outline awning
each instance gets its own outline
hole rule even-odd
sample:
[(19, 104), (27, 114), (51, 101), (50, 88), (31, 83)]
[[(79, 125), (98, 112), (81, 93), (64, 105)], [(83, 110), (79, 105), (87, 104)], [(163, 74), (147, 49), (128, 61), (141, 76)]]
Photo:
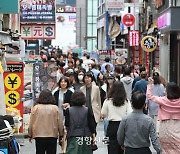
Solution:
[(12, 42), (10, 35), (6, 32), (2, 31), (0, 31), (0, 43), (1, 41), (3, 45), (7, 44), (11, 44)]

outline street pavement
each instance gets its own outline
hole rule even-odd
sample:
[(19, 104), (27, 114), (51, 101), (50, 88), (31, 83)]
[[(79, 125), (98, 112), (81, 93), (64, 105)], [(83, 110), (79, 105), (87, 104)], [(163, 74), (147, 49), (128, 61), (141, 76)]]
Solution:
[[(94, 153), (93, 151), (93, 154), (105, 154), (109, 153), (107, 151), (107, 145), (103, 144), (102, 140), (104, 139), (104, 135), (103, 122), (100, 122), (97, 126), (97, 139), (98, 151), (97, 149)], [(28, 140), (29, 139), (17, 139), (21, 144), (20, 154), (35, 154), (35, 143), (33, 140), (33, 143), (29, 143)], [(151, 145), (151, 150), (153, 154), (156, 154), (155, 150), (154, 150)], [(60, 153), (59, 150), (60, 149), (59, 146), (58, 144), (57, 153), (58, 154)]]

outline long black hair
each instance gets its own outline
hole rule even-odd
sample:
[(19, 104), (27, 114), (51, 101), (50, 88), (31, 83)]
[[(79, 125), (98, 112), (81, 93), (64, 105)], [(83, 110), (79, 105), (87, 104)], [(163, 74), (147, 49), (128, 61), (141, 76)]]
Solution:
[(159, 73), (157, 72), (153, 72), (153, 76), (154, 84), (157, 85), (155, 84), (160, 84), (161, 82), (159, 77)]
[(113, 102), (113, 105), (119, 107), (123, 105), (124, 105), (125, 100), (127, 100), (127, 97), (125, 89), (123, 83), (119, 81), (115, 81), (108, 94), (108, 98), (107, 96), (108, 99), (112, 98)]

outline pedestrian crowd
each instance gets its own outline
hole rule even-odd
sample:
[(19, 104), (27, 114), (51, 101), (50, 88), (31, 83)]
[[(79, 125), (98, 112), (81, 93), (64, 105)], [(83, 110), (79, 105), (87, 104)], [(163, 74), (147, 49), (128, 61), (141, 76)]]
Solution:
[(97, 148), (96, 138), (97, 134), (96, 127), (100, 121), (104, 121), (104, 134), (107, 139), (106, 142), (108, 150), (108, 154), (151, 154), (150, 147), (151, 143), (158, 154), (180, 154), (180, 88), (176, 83), (172, 82), (166, 83), (160, 72), (155, 69), (149, 77), (145, 67), (141, 65), (136, 66), (120, 65), (113, 65), (108, 57), (104, 58), (104, 63), (101, 65), (93, 58), (86, 54), (80, 59), (77, 54), (68, 53), (66, 56), (60, 49), (55, 52), (51, 51), (51, 55), (47, 55), (42, 52), (40, 53), (41, 59), (45, 64), (48, 60), (56, 62), (57, 66), (57, 88), (52, 91), (46, 89), (41, 92), (37, 104), (33, 108), (31, 114), (29, 127), (28, 131), (29, 135), (29, 141), (35, 138), (36, 154), (56, 154), (58, 142), (61, 149), (61, 153), (72, 154), (92, 154)]

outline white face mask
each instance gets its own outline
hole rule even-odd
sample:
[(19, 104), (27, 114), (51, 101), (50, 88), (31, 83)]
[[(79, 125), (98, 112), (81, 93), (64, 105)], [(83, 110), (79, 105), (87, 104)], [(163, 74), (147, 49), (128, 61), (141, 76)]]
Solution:
[(82, 75), (78, 75), (78, 79), (81, 81), (82, 81), (84, 76)]
[(112, 83), (114, 82), (114, 79), (108, 79), (107, 82), (111, 84)]

